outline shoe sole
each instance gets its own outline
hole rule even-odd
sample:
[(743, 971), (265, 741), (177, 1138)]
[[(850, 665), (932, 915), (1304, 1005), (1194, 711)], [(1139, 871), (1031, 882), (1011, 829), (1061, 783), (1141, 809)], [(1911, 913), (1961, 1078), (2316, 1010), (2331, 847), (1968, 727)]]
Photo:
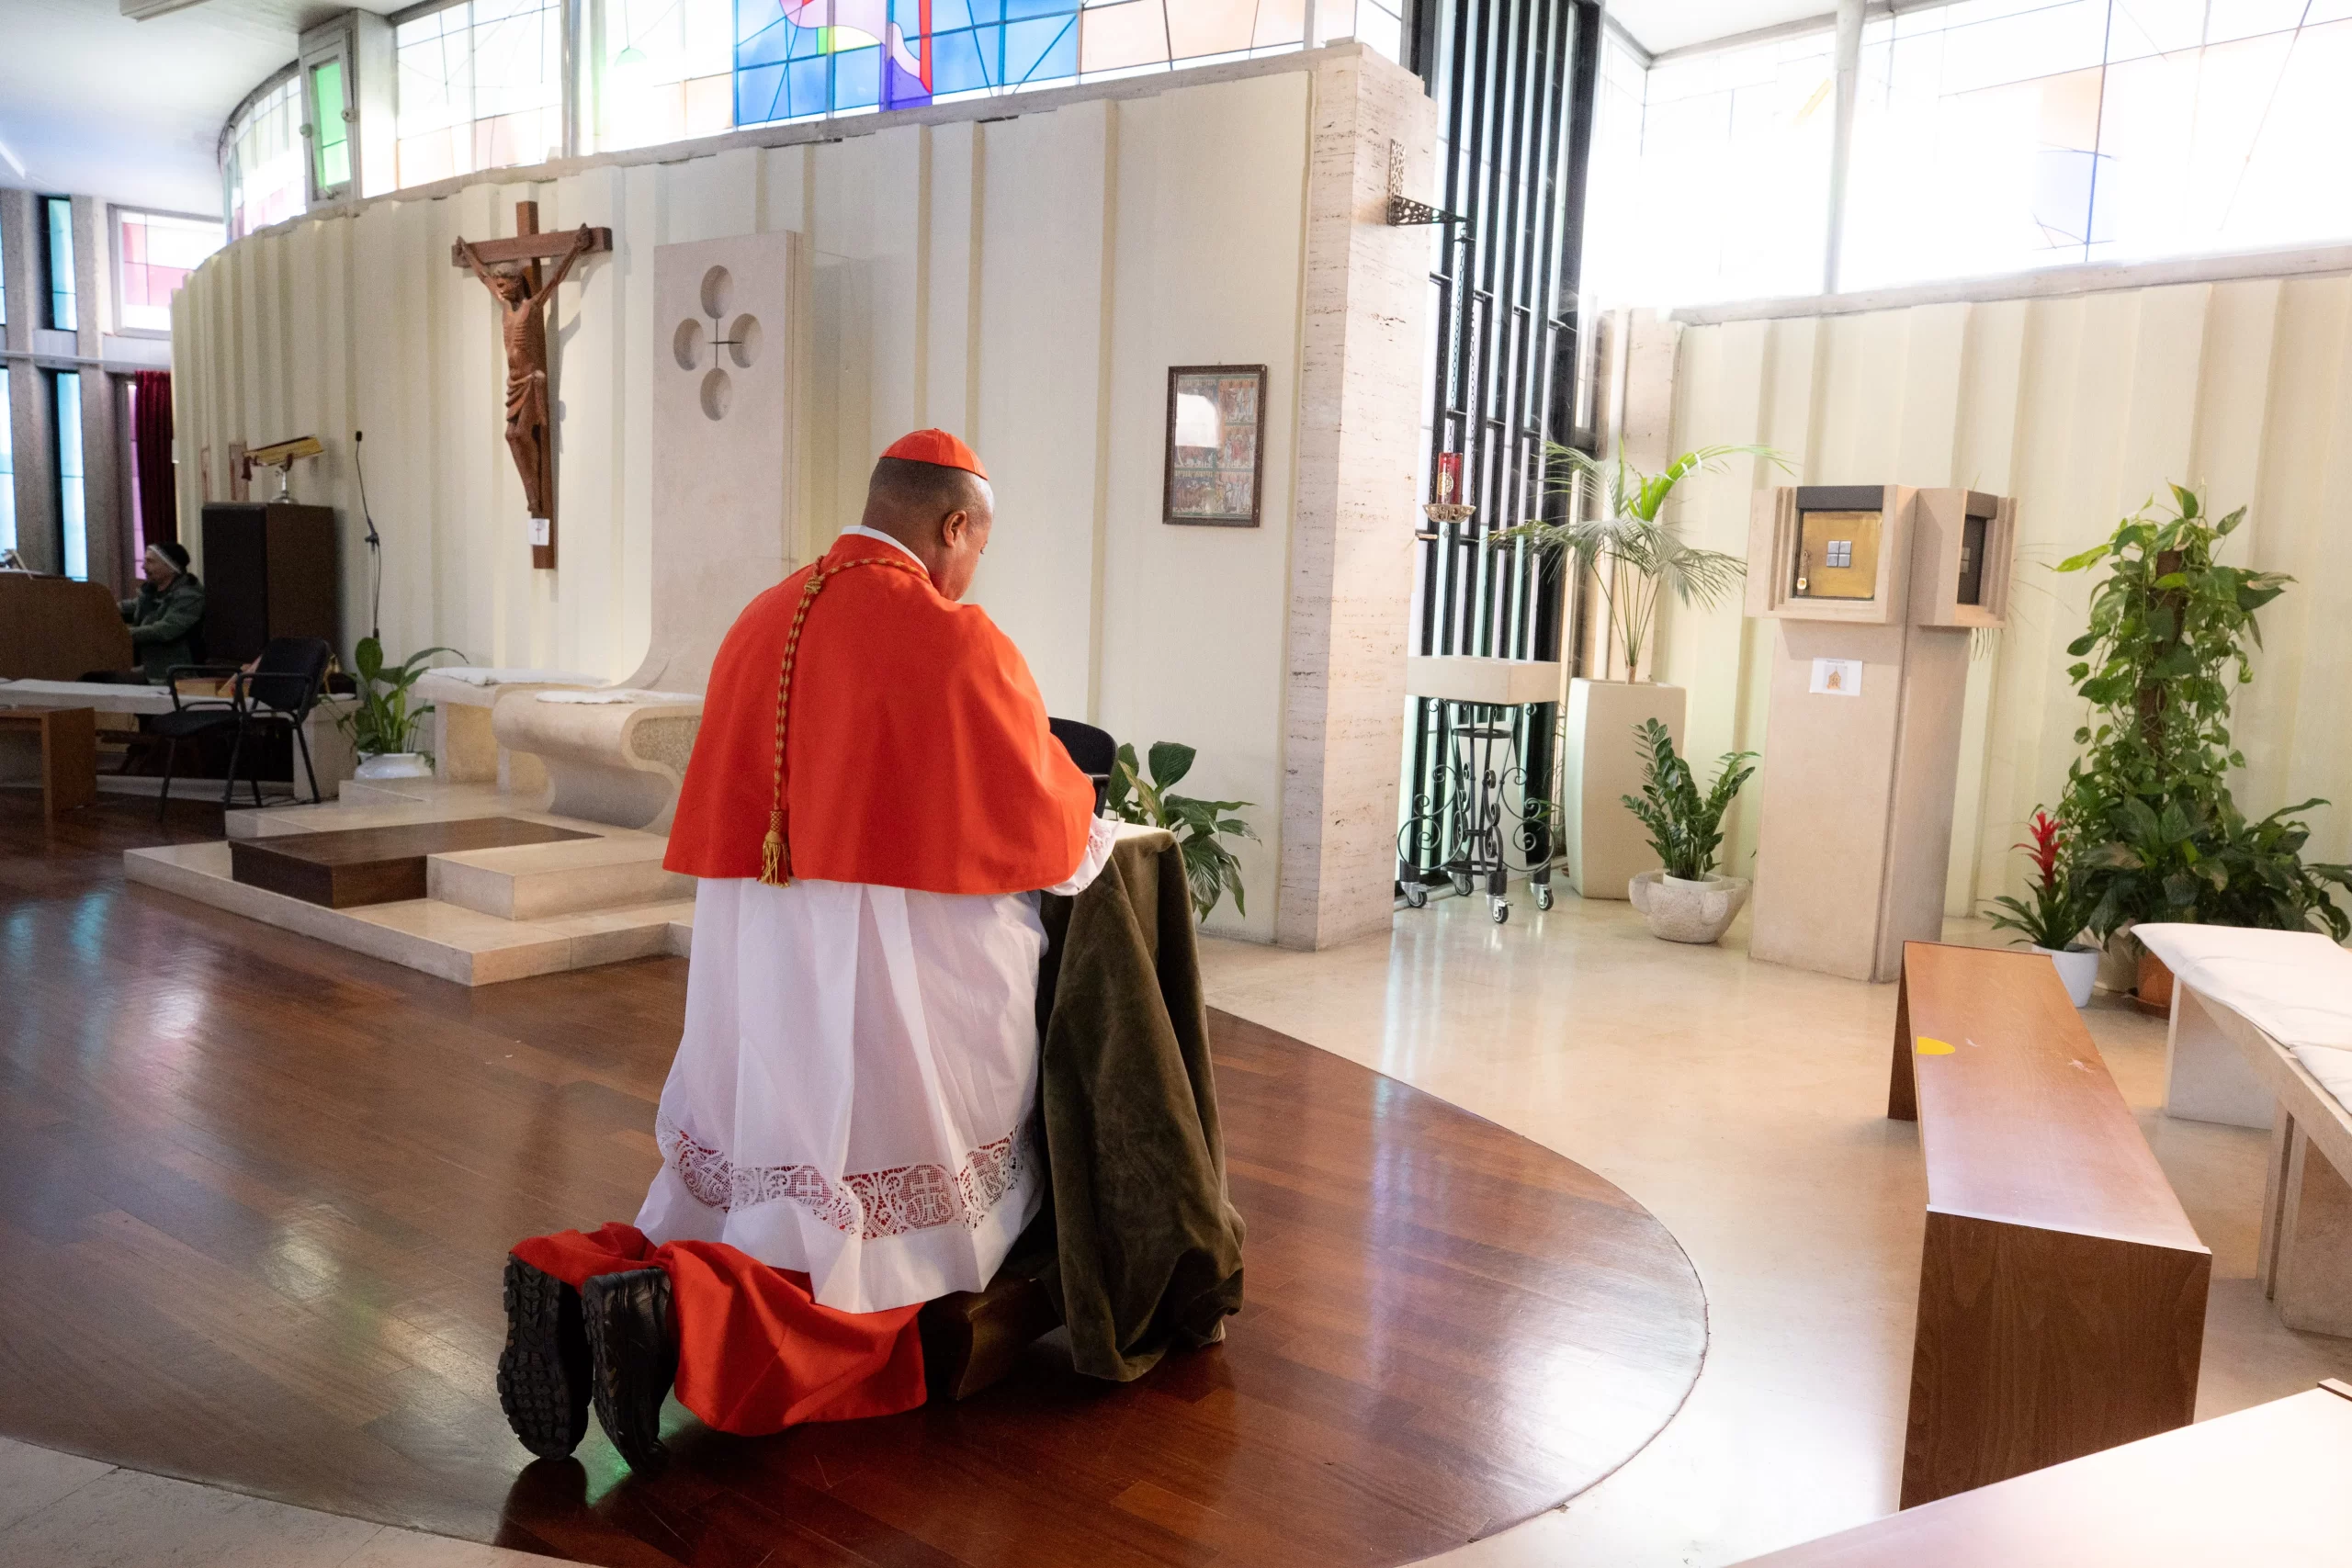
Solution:
[[(660, 1438), (662, 1407), (676, 1376), (676, 1348), (668, 1330), (671, 1307), (670, 1283), (664, 1271), (656, 1269), (592, 1278), (582, 1290), (582, 1309), (593, 1369), (594, 1406), (600, 1423), (622, 1457), (640, 1476), (655, 1473), (667, 1463), (668, 1454)], [(659, 1321), (650, 1324), (630, 1298), (639, 1290), (650, 1292)]]
[(566, 1283), (511, 1256), (505, 1267), (503, 1291), (509, 1334), (498, 1362), (496, 1380), (501, 1406), (517, 1438), (528, 1450), (544, 1459), (569, 1457), (586, 1434), (593, 1366), (579, 1292)]

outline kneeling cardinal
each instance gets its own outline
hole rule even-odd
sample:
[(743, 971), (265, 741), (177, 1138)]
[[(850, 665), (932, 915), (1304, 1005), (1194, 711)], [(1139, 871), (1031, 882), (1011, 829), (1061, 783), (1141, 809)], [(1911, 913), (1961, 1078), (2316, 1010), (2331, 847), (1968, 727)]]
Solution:
[(684, 1029), (656, 1119), (662, 1165), (635, 1224), (534, 1238), (516, 1247), (507, 1267), (508, 1340), (498, 1369), (502, 1404), (523, 1443), (543, 1456), (565, 1455), (583, 1438), (589, 1404), (633, 1468), (660, 1465), (659, 1410), (668, 1392), (715, 1429), (754, 1435), (805, 1422), (894, 1413), (923, 1401), (918, 1308), (946, 1292), (983, 1290), (1040, 1204), (1036, 990), (1046, 939), (1035, 894), (1080, 890), (1108, 858), (1116, 825), (1094, 817), (1092, 786), (1052, 738), (1037, 687), (1018, 650), (978, 607), (960, 604), (990, 538), (993, 494), (979, 459), (956, 436), (928, 429), (894, 443), (875, 468), (863, 516), (821, 558), (752, 601), (722, 642), (676, 811), (666, 865), (698, 879)]

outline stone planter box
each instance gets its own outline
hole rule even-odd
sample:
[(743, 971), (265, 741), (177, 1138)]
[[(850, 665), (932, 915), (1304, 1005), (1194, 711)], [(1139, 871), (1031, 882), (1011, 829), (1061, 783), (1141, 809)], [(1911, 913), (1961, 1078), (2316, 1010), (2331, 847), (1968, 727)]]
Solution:
[(1571, 680), (1564, 727), (1561, 847), (1567, 858), (1570, 883), (1584, 898), (1616, 899), (1636, 874), (1656, 865), (1657, 857), (1638, 819), (1623, 807), (1621, 796), (1640, 794), (1644, 762), (1634, 732), (1647, 718), (1663, 722), (1679, 748), (1682, 745), (1687, 692), (1679, 686), (1578, 679)]
[(1653, 934), (1664, 940), (1694, 944), (1710, 944), (1717, 942), (1747, 902), (1752, 884), (1746, 878), (1712, 877), (1699, 882), (1668, 876), (1662, 870), (1649, 870), (1629, 878), (1627, 897), (1645, 918)]

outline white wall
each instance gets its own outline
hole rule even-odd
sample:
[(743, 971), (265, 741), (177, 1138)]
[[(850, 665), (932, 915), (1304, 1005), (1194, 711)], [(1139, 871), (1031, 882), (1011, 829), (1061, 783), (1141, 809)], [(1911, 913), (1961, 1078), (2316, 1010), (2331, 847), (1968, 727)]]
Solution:
[[(1035, 96), (1018, 118), (978, 123), (974, 106), (777, 132), (783, 145), (694, 145), (527, 171), (283, 226), (229, 247), (189, 281), (175, 314), (185, 509), (195, 517), (201, 448), (210, 447), (214, 496), (226, 497), (226, 446), (316, 432), (330, 452), (296, 473), (296, 494), (344, 509), (345, 636), (365, 631), (367, 575), (348, 434), (365, 429), (369, 499), (385, 542), (384, 635), (393, 652), (444, 643), (479, 662), (628, 674), (649, 644), (650, 552), (670, 525), (650, 486), (652, 247), (782, 229), (808, 236), (811, 265), (798, 549), (803, 558), (856, 515), (874, 456), (899, 434), (929, 423), (958, 430), (983, 454), (996, 483), (999, 525), (974, 593), (1023, 649), (1055, 714), (1092, 719), (1134, 742), (1185, 740), (1202, 752), (1183, 792), (1253, 801), (1261, 844), (1241, 849), (1252, 898), (1246, 922), (1221, 909), (1216, 927), (1271, 937), (1284, 809), (1284, 671), (1296, 612), (1286, 578), (1296, 517), (1339, 506), (1329, 494), (1302, 502), (1297, 475), (1317, 105), (1368, 81), (1426, 109), (1417, 82), (1385, 61), (1344, 45), (1240, 67)], [(492, 305), (481, 285), (448, 262), (452, 242), (511, 233), (514, 200), (537, 198), (544, 230), (609, 224), (616, 251), (584, 262), (556, 304), (560, 568), (531, 570), (519, 487), (503, 441), (503, 367)], [(1263, 524), (1258, 530), (1166, 526), (1160, 520), (1167, 367), (1220, 361), (1269, 367)], [(1396, 558), (1408, 559), (1412, 392), (1403, 386)], [(1392, 110), (1346, 121), (1384, 173)], [(1418, 291), (1387, 329), (1419, 352)], [(1408, 581), (1396, 592), (1397, 682)], [(1406, 129), (1423, 160), (1430, 130), (1426, 114)], [(1340, 227), (1379, 222), (1340, 203)]]
[[(2297, 583), (2261, 615), (2265, 645), (2236, 699), (2233, 732), (2249, 764), (2232, 783), (2241, 807), (2256, 816), (2316, 795), (2336, 802), (2313, 813), (2312, 859), (2352, 859), (2352, 750), (2342, 720), (2352, 652), (2352, 280), (2339, 254), (2331, 273), (2166, 282), (2161, 270), (2107, 269), (2109, 286), (2092, 292), (1938, 301), (1877, 310), (1703, 322), (1681, 331), (1674, 392), (1674, 446), (1762, 440), (1799, 457), (1804, 482), (1962, 485), (2018, 498), (2019, 552), (2008, 628), (1982, 645), (1970, 675), (1947, 910), (1957, 914), (2023, 884), (2022, 859), (2010, 852), (2034, 807), (2057, 802), (2086, 708), (2065, 677), (2065, 647), (2084, 627), (2092, 574), (2056, 575), (2052, 566), (2098, 539), (2171, 479), (2201, 489), (2214, 513), (2250, 508), (2223, 559), (2294, 575)], [(1692, 687), (1690, 751), (1703, 759), (1736, 745), (1770, 750), (1764, 700), (1769, 631), (1730, 607), (1711, 615), (1668, 611), (1660, 676)], [(1750, 488), (1787, 480), (1744, 462), (1736, 472), (1687, 485), (1680, 518), (1694, 542), (1743, 551)], [(1754, 845), (1752, 818), (1734, 840), (1742, 863)]]

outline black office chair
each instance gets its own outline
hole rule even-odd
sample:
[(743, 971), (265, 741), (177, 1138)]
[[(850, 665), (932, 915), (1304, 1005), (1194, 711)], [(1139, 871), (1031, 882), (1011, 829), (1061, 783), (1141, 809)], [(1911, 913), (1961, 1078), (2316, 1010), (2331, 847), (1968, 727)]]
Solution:
[[(267, 643), (252, 671), (222, 666), (174, 666), (167, 674), (175, 711), (149, 719), (149, 732), (166, 741), (165, 769), (159, 796), (158, 821), (165, 815), (179, 741), (225, 732), (232, 733), (231, 759), (221, 803), (225, 811), (232, 804), (247, 734), (282, 724), (288, 729), (311, 782), (313, 804), (323, 802), (303, 726), (321, 693), (332, 653), (326, 641), (314, 638), (277, 638)], [(230, 677), (226, 697), (183, 699), (177, 686), (181, 677), (224, 673)], [(255, 807), (263, 805), (257, 762), (249, 780)]]
[(1049, 717), (1049, 728), (1078, 768), (1093, 781), (1095, 789), (1095, 812), (1099, 816), (1106, 806), (1109, 783), (1116, 762), (1117, 745), (1113, 736), (1099, 728), (1078, 721)]

